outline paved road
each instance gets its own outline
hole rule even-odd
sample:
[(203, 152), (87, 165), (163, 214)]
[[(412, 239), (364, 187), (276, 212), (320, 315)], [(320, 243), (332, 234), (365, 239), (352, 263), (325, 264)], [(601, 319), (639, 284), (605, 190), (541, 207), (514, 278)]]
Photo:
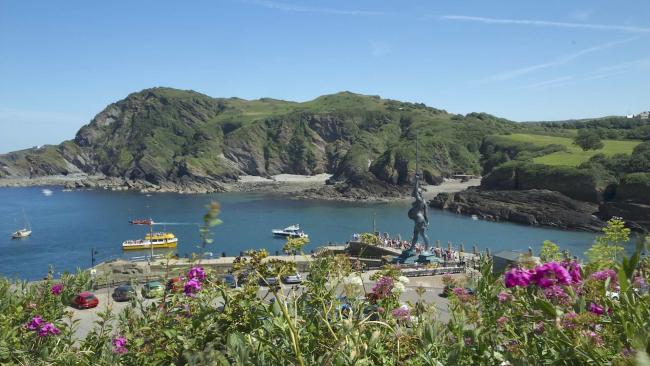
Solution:
[[(82, 339), (96, 326), (95, 322), (100, 319), (98, 314), (109, 309), (115, 314), (119, 314), (125, 308), (130, 306), (131, 302), (117, 302), (113, 300), (111, 296), (113, 289), (112, 287), (99, 290), (93, 293), (99, 298), (99, 304), (96, 308), (80, 310), (72, 307), (67, 308), (73, 313), (73, 320), (79, 320), (75, 333), (76, 339)], [(406, 286), (406, 290), (401, 297), (401, 301), (414, 303), (419, 299), (415, 289), (420, 286), (427, 289), (422, 298), (429, 303), (434, 303), (437, 310), (439, 319), (444, 322), (449, 321), (448, 300), (439, 296), (442, 290), (442, 286), (440, 283), (440, 276), (431, 276), (429, 277), (419, 277), (413, 280)], [(369, 275), (364, 273), (364, 284), (369, 291), (375, 283), (369, 280)], [(260, 287), (259, 296), (263, 297), (268, 294), (268, 289), (264, 287)], [(290, 293), (292, 285), (281, 284), (283, 291)], [(145, 304), (157, 303), (160, 299), (143, 299)], [(141, 287), (137, 285), (136, 291), (140, 297)], [(273, 296), (269, 294), (266, 298), (269, 299)]]

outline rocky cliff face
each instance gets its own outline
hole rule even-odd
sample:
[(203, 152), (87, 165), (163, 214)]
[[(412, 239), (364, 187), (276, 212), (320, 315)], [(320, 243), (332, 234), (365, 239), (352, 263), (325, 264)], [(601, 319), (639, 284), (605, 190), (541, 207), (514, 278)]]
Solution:
[(486, 134), (506, 130), (511, 123), (485, 114), (454, 115), (420, 104), (406, 103), (345, 92), (321, 97), (305, 103), (297, 103), (266, 99), (247, 101), (235, 98), (217, 99), (199, 93), (166, 88), (153, 88), (138, 92), (108, 106), (78, 131), (74, 139), (58, 145), (0, 155), (0, 178), (25, 179), (84, 174), (127, 187), (156, 187), (167, 190), (202, 191), (221, 190), (223, 182), (235, 180), (240, 174), (266, 176), (283, 173), (304, 174), (330, 173), (337, 192), (369, 189), (388, 194), (411, 182), (414, 171), (415, 139), (419, 135), (421, 164), (428, 182), (435, 183), (456, 171), (480, 172), (478, 147)]

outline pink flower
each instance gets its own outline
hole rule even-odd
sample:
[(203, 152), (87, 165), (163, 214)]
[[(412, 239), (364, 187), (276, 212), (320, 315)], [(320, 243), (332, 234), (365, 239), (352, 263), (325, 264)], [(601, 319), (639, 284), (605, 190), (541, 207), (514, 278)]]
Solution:
[(503, 303), (509, 301), (513, 299), (513, 296), (510, 294), (504, 291), (501, 291), (497, 296), (498, 299), (500, 303)]
[(610, 284), (614, 285), (615, 284), (617, 283), (617, 275), (615, 271), (611, 269), (604, 269), (606, 270), (599, 271), (594, 273), (590, 275), (590, 278), (595, 280), (604, 281), (608, 278), (610, 278)]
[(54, 335), (58, 335), (61, 331), (51, 323), (47, 323), (41, 327), (38, 331), (38, 336), (41, 337), (45, 337), (51, 334)]
[(387, 296), (391, 295), (394, 284), (393, 278), (384, 276), (379, 279), (376, 283), (372, 289), (372, 291), (375, 295), (377, 299), (380, 299)]
[(589, 311), (597, 315), (603, 315), (604, 313), (604, 309), (600, 306), (592, 302), (588, 307), (588, 311)]
[(567, 303), (570, 297), (569, 296), (564, 290), (562, 287), (554, 285), (547, 288), (544, 291), (545, 296), (550, 300), (554, 300), (558, 302), (559, 303)]
[(538, 322), (533, 326), (533, 330), (535, 334), (542, 334), (544, 331), (545, 327), (543, 322)]
[(640, 289), (644, 288), (646, 285), (646, 283), (643, 277), (639, 276), (635, 276), (633, 280), (633, 287)]
[(188, 296), (194, 296), (195, 293), (201, 290), (201, 285), (198, 279), (194, 278), (193, 278), (189, 280), (188, 280), (184, 286), (184, 293)]
[(391, 315), (398, 320), (405, 321), (410, 319), (410, 313), (408, 307), (404, 305), (397, 308), (396, 308), (391, 311)]
[(602, 346), (604, 342), (603, 341), (602, 337), (600, 335), (593, 331), (589, 331), (586, 330), (581, 333), (586, 337), (594, 344), (598, 346)]
[(506, 324), (509, 320), (506, 316), (502, 316), (496, 320), (496, 321), (499, 326), (502, 326)]
[(571, 278), (572, 283), (576, 284), (582, 282), (581, 268), (579, 263), (574, 261), (570, 261), (572, 262), (563, 262), (562, 264), (568, 271)]
[(529, 271), (519, 268), (515, 268), (507, 272), (506, 271), (504, 278), (506, 287), (509, 288), (517, 286), (522, 287), (526, 287), (529, 285), (531, 278), (531, 274)]
[(61, 293), (63, 289), (63, 284), (57, 283), (58, 284), (54, 284), (51, 288), (51, 292), (53, 295), (57, 295), (61, 294)]
[(547, 288), (556, 284), (569, 285), (572, 281), (570, 274), (562, 265), (556, 262), (548, 262), (535, 268), (534, 272), (529, 279), (538, 286), (543, 288)]
[(562, 326), (565, 328), (569, 329), (574, 328), (576, 324), (575, 319), (578, 315), (574, 312), (572, 311), (570, 312), (565, 314), (562, 320)]
[(192, 267), (188, 272), (188, 278), (193, 279), (204, 280), (206, 277), (205, 271), (204, 271), (203, 267)]
[(40, 315), (37, 315), (32, 318), (32, 319), (27, 325), (26, 323), (26, 328), (29, 330), (36, 330), (40, 329), (43, 323), (43, 320)]
[(125, 337), (123, 336), (119, 336), (112, 340), (113, 347), (113, 351), (112, 352), (116, 354), (123, 354), (128, 352), (127, 348), (126, 347), (127, 341)]

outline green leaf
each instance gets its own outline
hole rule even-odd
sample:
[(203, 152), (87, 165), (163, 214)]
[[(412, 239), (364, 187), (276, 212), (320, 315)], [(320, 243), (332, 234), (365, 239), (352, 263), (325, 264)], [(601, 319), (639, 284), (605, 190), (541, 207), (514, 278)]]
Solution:
[(557, 311), (555, 307), (549, 302), (545, 300), (541, 299), (536, 300), (536, 305), (543, 310), (550, 316), (554, 318), (557, 316)]

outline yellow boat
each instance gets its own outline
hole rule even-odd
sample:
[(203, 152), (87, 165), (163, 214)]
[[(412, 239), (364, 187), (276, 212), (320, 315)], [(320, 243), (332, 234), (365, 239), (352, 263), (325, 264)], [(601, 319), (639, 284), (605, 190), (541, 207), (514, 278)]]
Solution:
[(147, 234), (144, 240), (127, 240), (122, 243), (122, 250), (133, 250), (165, 248), (174, 248), (177, 246), (178, 240), (173, 233), (157, 232), (158, 233)]

